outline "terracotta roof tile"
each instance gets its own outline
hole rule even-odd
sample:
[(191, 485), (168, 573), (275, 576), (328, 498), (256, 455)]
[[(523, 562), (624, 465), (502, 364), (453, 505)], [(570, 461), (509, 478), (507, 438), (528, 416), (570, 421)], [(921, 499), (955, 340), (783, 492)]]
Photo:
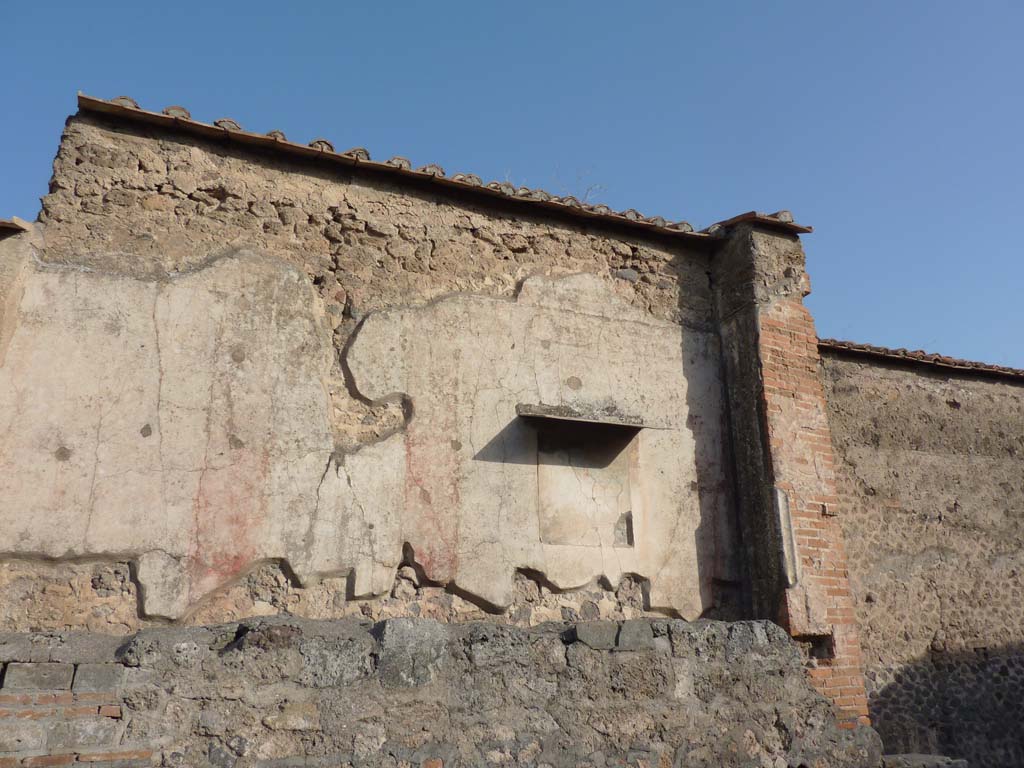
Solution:
[(214, 125), (215, 125), (226, 130), (238, 131), (242, 130), (241, 126), (235, 121), (229, 118), (221, 118), (214, 121)]
[[(177, 105), (172, 105), (167, 107), (162, 110), (162, 114), (169, 116), (186, 120), (191, 120), (191, 113), (184, 107)], [(139, 109), (136, 105), (135, 109)]]
[(819, 339), (818, 346), (820, 351), (842, 353), (906, 363), (923, 365), (989, 376), (1003, 377), (1024, 380), (1024, 369), (1020, 369), (959, 359), (920, 350), (894, 349), (834, 339)]
[(724, 229), (740, 223), (755, 222), (765, 226), (794, 234), (803, 234), (813, 232), (813, 227), (800, 225), (795, 223), (791, 212), (787, 210), (781, 210), (770, 214), (753, 211), (738, 215), (710, 226), (704, 232), (711, 234), (715, 234)]
[(439, 165), (427, 164), (412, 171), (412, 165), (406, 158), (396, 157), (384, 162), (372, 162), (368, 152), (360, 146), (339, 154), (329, 140), (318, 138), (306, 146), (289, 141), (283, 132), (275, 130), (263, 135), (246, 131), (235, 121), (229, 118), (221, 118), (212, 125), (193, 120), (188, 110), (180, 106), (170, 106), (158, 113), (144, 110), (130, 97), (121, 96), (109, 101), (78, 94), (79, 109), (167, 127), (213, 138), (217, 136), (248, 145), (262, 146), (297, 155), (318, 156), (338, 162), (355, 164), (372, 169), (412, 177), (433, 179), (437, 183), (469, 189), (481, 194), (502, 195), (541, 207), (557, 209), (579, 216), (608, 220), (638, 228), (654, 230), (696, 241), (713, 239), (734, 223), (755, 222), (796, 234), (810, 232), (812, 228), (795, 225), (789, 212), (767, 215), (753, 212), (721, 222), (698, 233), (687, 221), (669, 222), (659, 216), (647, 217), (632, 208), (619, 213), (604, 205), (585, 204), (572, 196), (559, 197), (540, 190), (495, 181), (485, 184), (477, 175), (460, 173), (448, 177)]

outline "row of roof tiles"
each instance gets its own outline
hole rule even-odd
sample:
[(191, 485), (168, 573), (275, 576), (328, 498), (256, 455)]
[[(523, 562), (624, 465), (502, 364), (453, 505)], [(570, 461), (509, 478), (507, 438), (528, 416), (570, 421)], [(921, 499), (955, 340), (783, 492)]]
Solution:
[(819, 339), (818, 345), (819, 350), (894, 361), (903, 363), (920, 364), (941, 368), (992, 376), (1019, 379), (1024, 380), (1024, 369), (1020, 369), (954, 358), (921, 350), (909, 350), (902, 348), (895, 349), (834, 339)]
[(809, 233), (813, 228), (796, 224), (788, 210), (771, 214), (749, 212), (718, 223), (699, 232), (687, 221), (669, 221), (659, 216), (648, 217), (633, 209), (615, 211), (606, 205), (588, 203), (571, 196), (557, 196), (540, 189), (516, 186), (502, 181), (485, 182), (474, 173), (456, 173), (449, 176), (439, 165), (431, 164), (416, 167), (406, 158), (397, 156), (384, 161), (373, 161), (365, 148), (358, 147), (338, 152), (330, 140), (319, 138), (305, 145), (289, 141), (281, 130), (274, 130), (262, 135), (246, 131), (233, 119), (221, 118), (210, 124), (193, 120), (189, 111), (181, 106), (168, 106), (158, 113), (142, 109), (134, 99), (124, 95), (107, 101), (79, 93), (78, 102), (81, 110), (114, 115), (140, 122), (162, 125), (209, 137), (219, 137), (250, 145), (256, 145), (294, 155), (315, 156), (319, 158), (402, 176), (431, 180), (488, 195), (504, 197), (591, 218), (597, 218), (693, 239), (706, 239), (721, 234), (727, 227), (743, 222), (756, 222), (761, 225), (793, 234)]

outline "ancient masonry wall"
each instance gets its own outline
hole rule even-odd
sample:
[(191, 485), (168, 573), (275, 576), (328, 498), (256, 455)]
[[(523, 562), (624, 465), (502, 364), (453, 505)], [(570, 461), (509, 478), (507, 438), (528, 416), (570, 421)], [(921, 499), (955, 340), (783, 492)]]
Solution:
[(794, 636), (823, 641), (829, 646), (810, 673), (818, 688), (844, 709), (855, 713), (865, 722), (868, 715), (858, 628), (854, 611), (842, 530), (836, 517), (839, 506), (834, 470), (834, 460), (822, 386), (817, 369), (817, 337), (813, 320), (801, 301), (787, 300), (778, 302), (761, 319), (760, 336), (769, 438), (776, 450), (776, 488), (784, 494), (790, 518), (797, 564), (796, 585), (786, 590), (785, 625)]
[(813, 321), (802, 300), (810, 290), (802, 250), (797, 239), (740, 228), (716, 259), (716, 288), (726, 364), (746, 560), (750, 569), (752, 608), (756, 615), (772, 617), (807, 644), (813, 683), (839, 706), (851, 723), (868, 721), (859, 643), (840, 525), (836, 518), (838, 503), (829, 425), (818, 369), (817, 336)]
[[(0, 547), (0, 594), (7, 631), (85, 630), (123, 635), (170, 621), (195, 625), (282, 614), (319, 619), (417, 617), (531, 627), (546, 622), (651, 617), (772, 619), (798, 637), (817, 689), (838, 705), (845, 728), (868, 733), (858, 648), (836, 511), (837, 501), (812, 320), (801, 302), (808, 285), (800, 242), (777, 220), (735, 222), (711, 237), (684, 239), (529, 211), (455, 191), (234, 147), (86, 112), (68, 121), (38, 225), (0, 244), (0, 413), (12, 427), (0, 453), (0, 513), (11, 534)], [(537, 415), (601, 421), (603, 453), (589, 453)]]
[(1024, 581), (1024, 381), (951, 372), (925, 365), (897, 365), (864, 357), (825, 350), (821, 366), (838, 469), (840, 515), (849, 554), (849, 567), (862, 643), (872, 722), (884, 738), (887, 751), (941, 753), (968, 759), (971, 765), (1016, 766), (1024, 764), (1024, 698), (1020, 693), (1024, 684), (1024, 613), (1021, 609)]
[(389, 768), (446, 768), (495, 765), (595, 768), (612, 765), (714, 767), (824, 765), (851, 768), (880, 765), (880, 743), (871, 729), (838, 729), (827, 701), (814, 692), (803, 673), (799, 650), (780, 628), (768, 622), (598, 621), (525, 630), (484, 623), (445, 624), (408, 618), (382, 622), (269, 620), (191, 629), (154, 629), (126, 638), (91, 634), (0, 635), (0, 660), (6, 662), (0, 696), (0, 765), (25, 768), (68, 765), (130, 768), (150, 765), (285, 768), (292, 766), (385, 766)]
[[(642, 612), (651, 576), (661, 572), (664, 591), (689, 616), (738, 617), (740, 582), (724, 432), (707, 253), (649, 237), (528, 215), (341, 170), (276, 158), (80, 115), (68, 122), (37, 231), (7, 241), (4, 332), (13, 397), (5, 406), (25, 439), (5, 456), (10, 504), (2, 510), (20, 530), (0, 563), (0, 590), (10, 629), (76, 628), (127, 633), (147, 624), (146, 613), (205, 623), (283, 611), (318, 618), (409, 613), (454, 620), (495, 613), (494, 596), (459, 588), (468, 579), (491, 586), (496, 561), (512, 574), (498, 606), (502, 620), (528, 625), (552, 619), (627, 618)], [(470, 446), (451, 424), (428, 424), (426, 402), (417, 403), (419, 440), (407, 439), (410, 401), (386, 389), (378, 399), (364, 397), (349, 361), (358, 351), (373, 375), (451, 331), (411, 316), (418, 333), (387, 353), (389, 326), (377, 321), (382, 349), (349, 351), (360, 322), (399, 307), (443, 308), (463, 295), (506, 300), (485, 305), (484, 319), (523, 303), (525, 279), (551, 278), (528, 294), (537, 306), (532, 337), (555, 334), (507, 372), (486, 357), (494, 342), (467, 341), (480, 361), (451, 359), (456, 372), (480, 369), (499, 377), (492, 385), (478, 378), (466, 414), (497, 412), (498, 396), (540, 399), (527, 386), (595, 400), (610, 386), (649, 405), (665, 397), (667, 378), (626, 360), (626, 381), (607, 375), (609, 360), (589, 359), (587, 345), (627, 332), (639, 351), (644, 332), (675, 347), (654, 355), (688, 391), (690, 413), (672, 403), (654, 436), (679, 435), (693, 454), (691, 476), (676, 477), (689, 520), (675, 534), (687, 540), (688, 574), (674, 577), (665, 552), (611, 577), (561, 590), (535, 552), (486, 552), (489, 525), (458, 525), (449, 482)], [(65, 415), (52, 400), (45, 420), (31, 403), (41, 395), (16, 388), (28, 371), (68, 371), (79, 368), (70, 385), (44, 372), (52, 386), (81, 390)], [(39, 339), (52, 332), (55, 349), (69, 338), (60, 323), (81, 334), (59, 365), (39, 358)], [(414, 466), (391, 488), (359, 478), (393, 476), (421, 454), (434, 463), (425, 480)], [(62, 519), (59, 540), (42, 536), (33, 520), (44, 514)], [(562, 350), (596, 375), (560, 370)], [(361, 506), (381, 519), (376, 527), (350, 520)], [(432, 375), (438, 397), (456, 397), (439, 372)], [(323, 416), (310, 405), (325, 390), (328, 402)], [(472, 555), (488, 566), (465, 576)], [(511, 495), (511, 487), (497, 487), (490, 499)], [(148, 524), (159, 507), (161, 527)]]

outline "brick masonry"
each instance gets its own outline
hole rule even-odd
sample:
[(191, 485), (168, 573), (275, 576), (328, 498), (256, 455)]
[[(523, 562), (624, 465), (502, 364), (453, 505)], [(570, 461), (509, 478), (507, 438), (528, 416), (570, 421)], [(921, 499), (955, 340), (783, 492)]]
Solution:
[(817, 337), (812, 316), (800, 300), (784, 299), (769, 307), (761, 314), (759, 344), (761, 354), (768, 433), (777, 488), (787, 495), (796, 554), (801, 572), (798, 584), (786, 590), (782, 621), (793, 636), (806, 638), (812, 643), (824, 636), (832, 651), (812, 656), (810, 674), (815, 686), (848, 715), (868, 724), (860, 642), (840, 521), (841, 503), (836, 490), (835, 465), (823, 389), (818, 373)]
[[(3, 682), (0, 688), (0, 768), (40, 768), (78, 764), (102, 768), (135, 768), (152, 764), (153, 751), (141, 745), (132, 745), (125, 732), (122, 680), (125, 668), (119, 663), (70, 663), (11, 661), (3, 666)], [(0, 644), (6, 654), (16, 653), (17, 643)]]
[(869, 724), (857, 623), (853, 611), (842, 532), (837, 518), (842, 506), (836, 490), (834, 458), (823, 390), (818, 371), (817, 337), (813, 320), (802, 299), (810, 291), (802, 249), (796, 237), (743, 225), (731, 232), (728, 244), (716, 257), (713, 281), (725, 360), (725, 373), (735, 457), (741, 529), (749, 572), (749, 609), (755, 615), (778, 621), (806, 645), (809, 673), (816, 687), (834, 702), (848, 725)]

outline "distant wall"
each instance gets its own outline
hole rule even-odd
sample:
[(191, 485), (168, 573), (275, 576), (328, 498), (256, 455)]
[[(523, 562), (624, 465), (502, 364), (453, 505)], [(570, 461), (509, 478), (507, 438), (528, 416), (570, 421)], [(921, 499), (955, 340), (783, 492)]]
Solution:
[(1024, 381), (956, 374), (921, 365), (899, 366), (872, 359), (823, 350), (822, 365), (833, 441), (837, 456), (842, 519), (856, 601), (873, 723), (883, 737), (887, 752), (933, 752), (968, 758), (973, 766), (1024, 766), (1024, 524)]

